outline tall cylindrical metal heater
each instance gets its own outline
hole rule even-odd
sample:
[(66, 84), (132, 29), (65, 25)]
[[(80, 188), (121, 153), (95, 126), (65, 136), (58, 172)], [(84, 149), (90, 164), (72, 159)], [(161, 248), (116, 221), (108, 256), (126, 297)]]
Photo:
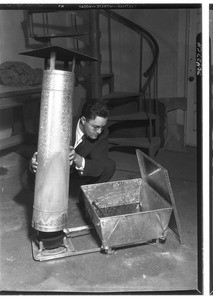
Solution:
[[(57, 239), (57, 234), (60, 238), (60, 232), (66, 228), (68, 215), (69, 185), (70, 164), (69, 163), (69, 148), (72, 135), (72, 108), (74, 84), (75, 77), (74, 73), (75, 69), (75, 64), (81, 61), (93, 61), (97, 59), (91, 57), (72, 50), (67, 49), (56, 46), (43, 48), (27, 52), (20, 54), (31, 56), (39, 57), (49, 61), (50, 69), (43, 72), (43, 77), (41, 97), (40, 122), (38, 144), (38, 153), (37, 157), (38, 165), (36, 174), (34, 200), (32, 222), (32, 227), (37, 231), (38, 235), (49, 238)], [(55, 60), (63, 61), (67, 67), (69, 61), (72, 61), (72, 67), (71, 71), (55, 70)], [(41, 239), (38, 237), (38, 242), (42, 249), (44, 244), (41, 245)]]
[(52, 70), (44, 70), (43, 76), (40, 116), (40, 121), (38, 145), (38, 166), (36, 174), (35, 189), (33, 211), (32, 225), (36, 230), (44, 232), (53, 232), (63, 230), (67, 224), (69, 188), (69, 147), (71, 138), (72, 122), (72, 107), (74, 83), (74, 72), (63, 71), (54, 69)]

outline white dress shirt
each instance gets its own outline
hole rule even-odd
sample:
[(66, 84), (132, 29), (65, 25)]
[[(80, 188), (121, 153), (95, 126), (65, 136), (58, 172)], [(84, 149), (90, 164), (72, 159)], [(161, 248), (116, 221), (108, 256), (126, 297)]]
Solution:
[[(82, 141), (84, 134), (80, 128), (80, 119), (79, 119), (76, 127), (75, 140), (74, 149), (76, 149), (76, 148)], [(85, 160), (86, 159), (82, 158), (82, 165), (79, 169), (76, 165), (76, 170), (77, 168), (78, 172), (79, 170), (82, 176), (85, 165)]]

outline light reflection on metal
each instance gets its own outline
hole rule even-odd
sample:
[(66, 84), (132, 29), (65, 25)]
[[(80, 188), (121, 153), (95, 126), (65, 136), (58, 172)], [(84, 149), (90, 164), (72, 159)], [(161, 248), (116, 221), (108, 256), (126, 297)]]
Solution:
[(84, 200), (87, 211), (99, 237), (102, 243), (102, 248), (107, 249), (133, 244), (150, 242), (151, 240), (166, 239), (167, 231), (173, 232), (178, 239), (182, 244), (180, 226), (178, 218), (174, 199), (171, 188), (167, 171), (149, 157), (139, 150), (136, 150), (141, 172), (141, 178), (125, 180), (82, 186), (82, 196)]
[(40, 124), (38, 146), (38, 166), (36, 176), (34, 201), (32, 225), (36, 230), (48, 232), (59, 231), (65, 228), (67, 222), (68, 210), (69, 174), (69, 146), (71, 138), (72, 120), (72, 98), (74, 86), (74, 73), (70, 72), (51, 69), (52, 70), (45, 70), (43, 76), (41, 103)]
[(140, 168), (141, 178), (147, 182), (151, 188), (155, 190), (158, 194), (168, 202), (171, 206), (173, 208), (171, 217), (168, 225), (168, 229), (182, 244), (182, 234), (176, 206), (174, 197), (169, 177), (168, 171), (151, 158), (143, 153), (138, 149), (136, 152)]

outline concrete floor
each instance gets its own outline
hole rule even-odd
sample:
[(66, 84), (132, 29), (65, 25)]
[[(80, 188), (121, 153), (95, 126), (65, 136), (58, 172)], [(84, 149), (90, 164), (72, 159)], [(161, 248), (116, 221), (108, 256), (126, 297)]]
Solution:
[[(42, 262), (33, 260), (31, 244), (31, 219), (33, 199), (33, 193), (27, 180), (26, 170), (32, 149), (21, 147), (15, 152), (8, 153), (0, 157), (2, 167), (0, 176), (1, 194), (0, 208), (1, 214), (1, 291), (9, 292), (25, 292), (30, 293), (34, 292), (89, 293), (117, 293), (124, 292), (128, 293), (139, 292), (186, 291), (198, 291), (198, 242), (197, 231), (198, 227), (197, 216), (197, 154), (195, 148), (189, 148), (183, 152), (173, 152), (161, 150), (154, 159), (168, 170), (177, 208), (184, 243), (182, 246), (175, 237), (169, 234), (165, 243), (157, 246), (146, 244), (118, 249), (111, 255), (97, 252)], [(136, 155), (132, 153), (126, 153), (113, 150), (110, 155), (117, 163), (117, 169), (112, 180), (119, 180), (136, 178), (140, 177)], [(68, 227), (76, 227), (86, 224), (78, 205), (78, 197), (72, 196), (69, 200), (69, 221)], [(76, 239), (77, 247), (85, 249), (97, 247), (99, 242), (90, 234), (88, 234)]]

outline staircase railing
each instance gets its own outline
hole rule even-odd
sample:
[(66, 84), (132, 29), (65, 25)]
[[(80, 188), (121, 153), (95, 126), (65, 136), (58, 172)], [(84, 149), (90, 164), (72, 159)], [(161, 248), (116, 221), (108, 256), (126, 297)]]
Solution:
[[(157, 42), (151, 34), (143, 28), (137, 24), (126, 18), (118, 14), (111, 10), (100, 10), (100, 13), (104, 14), (106, 16), (111, 18), (128, 27), (139, 34), (141, 42), (140, 45), (140, 53), (142, 54), (142, 42), (143, 38), (149, 39), (147, 40), (152, 43), (151, 44), (151, 49), (153, 53), (153, 59), (150, 65), (145, 72), (143, 72), (144, 77), (148, 77), (146, 83), (142, 86), (146, 87), (154, 72), (157, 65), (159, 54), (159, 47)], [(111, 43), (111, 30), (109, 25), (108, 27), (109, 32), (108, 35), (109, 39), (109, 43)], [(140, 64), (140, 80), (142, 77), (142, 64)], [(110, 54), (111, 59), (110, 60), (110, 65), (112, 65), (112, 60), (111, 62), (112, 57), (112, 53), (111, 53)], [(139, 90), (142, 92), (143, 89)], [(112, 52), (112, 48), (111, 47), (111, 52)], [(141, 58), (142, 55), (139, 57)]]
[[(129, 28), (138, 34), (140, 39), (140, 47), (139, 52), (140, 50), (139, 73), (139, 85), (138, 90), (142, 97), (144, 103), (146, 107), (146, 111), (148, 115), (149, 121), (149, 129), (148, 136), (151, 141), (153, 135), (152, 122), (152, 113), (154, 108), (155, 110), (154, 112), (157, 116), (158, 110), (158, 104), (156, 100), (158, 96), (157, 97), (158, 81), (158, 67), (159, 47), (157, 42), (153, 36), (146, 30), (142, 27), (128, 19), (115, 12), (111, 10), (106, 9), (104, 10), (100, 10), (100, 13), (106, 16), (108, 21), (108, 29), (109, 63), (109, 67), (110, 73), (113, 73), (112, 66), (112, 54), (111, 31), (111, 19), (112, 19)], [(142, 64), (143, 58), (143, 42), (144, 38), (146, 40), (152, 52), (153, 57), (151, 62), (148, 68), (144, 72)], [(159, 127), (158, 122), (155, 122), (155, 135), (159, 136)], [(142, 77), (147, 78), (143, 84), (142, 82)], [(155, 102), (154, 106), (152, 100), (156, 101)]]

